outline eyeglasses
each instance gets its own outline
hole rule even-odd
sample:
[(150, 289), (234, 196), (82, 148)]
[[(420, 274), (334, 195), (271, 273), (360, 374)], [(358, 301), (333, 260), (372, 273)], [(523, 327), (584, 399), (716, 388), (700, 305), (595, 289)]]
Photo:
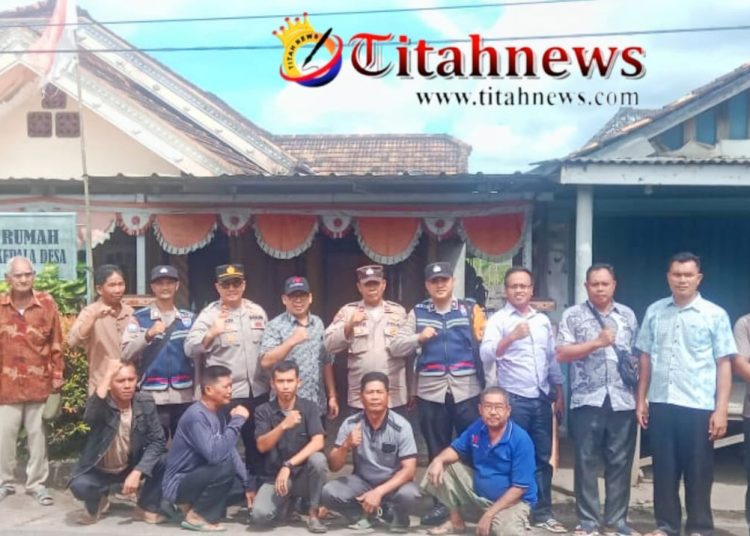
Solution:
[(485, 411), (490, 412), (494, 412), (492, 411), (499, 413), (508, 409), (508, 405), (506, 404), (490, 404), (482, 403), (482, 406)]
[(228, 280), (219, 282), (219, 286), (224, 289), (235, 288), (239, 288), (244, 284), (244, 280), (240, 279), (231, 279), (233, 280)]

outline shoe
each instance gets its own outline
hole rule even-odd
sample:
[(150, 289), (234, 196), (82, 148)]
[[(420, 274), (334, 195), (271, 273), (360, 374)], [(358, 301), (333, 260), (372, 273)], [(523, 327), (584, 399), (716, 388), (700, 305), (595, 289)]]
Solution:
[(357, 521), (348, 525), (349, 529), (356, 532), (360, 534), (368, 534), (374, 532), (372, 525), (368, 519), (363, 517)]
[(4, 486), (0, 486), (0, 501), (1, 501), (7, 497), (16, 493), (15, 487), (11, 485), (2, 485)]
[(328, 530), (327, 528), (319, 518), (315, 517), (308, 517), (307, 522), (307, 528), (308, 532), (315, 534), (322, 534), (327, 532)]
[(642, 536), (641, 533), (634, 529), (623, 523), (613, 528), (609, 527), (605, 528), (603, 532), (603, 536)]
[(449, 515), (449, 511), (447, 507), (439, 503), (434, 505), (432, 509), (426, 515), (422, 517), (420, 521), (422, 526), (435, 526), (439, 525), (443, 523), (448, 519)]
[(597, 528), (593, 523), (589, 522), (583, 522), (576, 526), (573, 532), (573, 536), (600, 536)]
[(541, 528), (553, 533), (566, 533), (567, 529), (558, 521), (554, 518), (551, 517), (546, 520), (541, 522), (537, 522), (533, 525), (538, 528)]
[(89, 513), (84, 507), (84, 511), (76, 522), (82, 525), (89, 525), (94, 524), (104, 515), (109, 511), (110, 505), (107, 495), (103, 495), (100, 499), (97, 510), (94, 514)]

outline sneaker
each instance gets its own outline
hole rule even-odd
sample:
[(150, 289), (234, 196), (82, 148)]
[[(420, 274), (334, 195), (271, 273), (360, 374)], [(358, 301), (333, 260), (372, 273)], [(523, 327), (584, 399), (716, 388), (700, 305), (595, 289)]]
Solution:
[(426, 515), (422, 517), (420, 521), (423, 526), (435, 526), (439, 525), (443, 523), (448, 519), (449, 515), (449, 511), (447, 507), (437, 502), (433, 507)]
[(603, 536), (642, 536), (641, 533), (636, 530), (625, 524), (621, 524), (616, 527), (612, 528), (612, 527), (605, 528), (603, 532)]
[(538, 528), (541, 528), (553, 533), (566, 533), (567, 529), (558, 521), (554, 518), (550, 517), (547, 520), (535, 523), (534, 526)]
[(348, 525), (348, 528), (353, 531), (355, 531), (360, 534), (368, 534), (374, 532), (373, 526), (367, 518), (363, 517), (357, 521), (353, 523)]
[(307, 528), (308, 532), (315, 534), (320, 534), (325, 533), (329, 530), (327, 528), (319, 518), (315, 517), (308, 517), (307, 522)]

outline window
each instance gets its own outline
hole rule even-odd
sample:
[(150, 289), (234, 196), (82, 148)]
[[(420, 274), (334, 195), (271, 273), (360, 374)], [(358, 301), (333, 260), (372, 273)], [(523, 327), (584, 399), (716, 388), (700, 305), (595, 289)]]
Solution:
[(658, 140), (667, 150), (676, 150), (684, 145), (684, 135), (683, 126), (680, 124), (666, 131), (659, 136)]
[(695, 136), (696, 141), (711, 145), (716, 144), (716, 109), (712, 108), (696, 116), (695, 121), (695, 125), (696, 129)]
[(52, 137), (52, 116), (51, 112), (29, 112), (27, 115), (27, 137), (38, 138)]
[(55, 136), (62, 138), (71, 138), (80, 137), (80, 116), (78, 112), (57, 112), (55, 115)]

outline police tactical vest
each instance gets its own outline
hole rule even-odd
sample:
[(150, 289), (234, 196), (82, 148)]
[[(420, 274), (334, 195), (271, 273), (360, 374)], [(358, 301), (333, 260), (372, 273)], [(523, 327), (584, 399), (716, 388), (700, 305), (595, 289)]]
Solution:
[(449, 373), (455, 377), (468, 376), (477, 374), (477, 364), (475, 356), (475, 348), (477, 344), (475, 340), (471, 323), (474, 302), (470, 300), (456, 300), (451, 310), (444, 315), (437, 312), (431, 300), (425, 300), (414, 307), (416, 322), (416, 332), (419, 333), (427, 327), (432, 327), (437, 331), (437, 335), (423, 344), (416, 368), (417, 372), (420, 376), (443, 376)]

